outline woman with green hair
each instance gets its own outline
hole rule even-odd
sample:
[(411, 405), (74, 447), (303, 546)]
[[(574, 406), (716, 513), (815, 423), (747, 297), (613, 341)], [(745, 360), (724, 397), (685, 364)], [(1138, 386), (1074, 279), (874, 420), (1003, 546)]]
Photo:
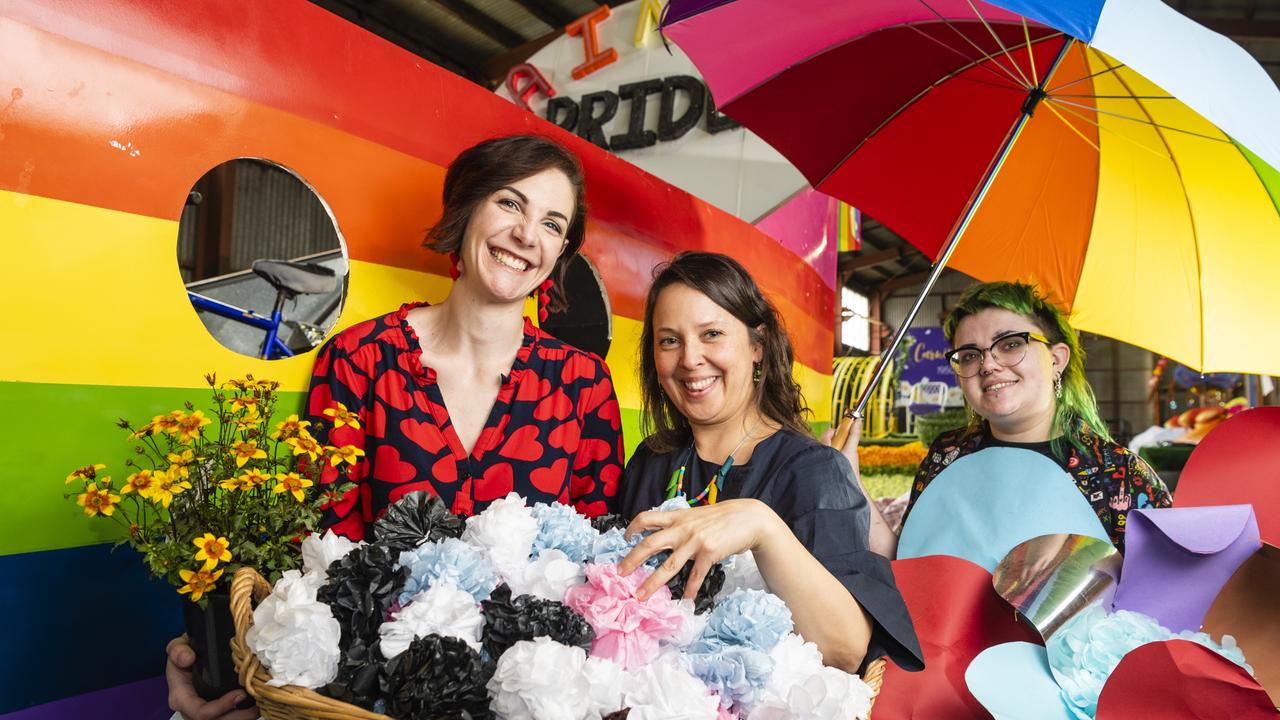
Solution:
[[(1077, 335), (1058, 308), (1033, 285), (1014, 282), (993, 282), (968, 287), (945, 320), (943, 330), (952, 348), (946, 353), (966, 400), (970, 420), (966, 426), (940, 435), (932, 444), (917, 473), (907, 507), (908, 516), (920, 494), (939, 473), (958, 458), (988, 447), (1011, 447), (1032, 450), (1051, 458), (1069, 474), (1099, 517), (1113, 544), (1123, 552), (1126, 517), (1131, 509), (1171, 507), (1171, 496), (1163, 483), (1144, 460), (1113, 441), (1097, 410), (1095, 397), (1084, 373), (1084, 354)], [(897, 537), (891, 527), (872, 514), (871, 549), (893, 559), (896, 555)], [(861, 428), (857, 425), (843, 450), (857, 471), (857, 437)]]

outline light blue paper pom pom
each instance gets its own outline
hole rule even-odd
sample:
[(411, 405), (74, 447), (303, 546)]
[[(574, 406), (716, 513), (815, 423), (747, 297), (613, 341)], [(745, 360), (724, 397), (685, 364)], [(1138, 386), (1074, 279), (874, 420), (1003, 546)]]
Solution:
[(702, 633), (689, 649), (690, 653), (713, 652), (720, 647), (742, 645), (767, 653), (786, 635), (794, 629), (791, 612), (778, 596), (763, 591), (746, 589), (733, 592), (719, 601), (713, 610)]
[(727, 710), (732, 707), (744, 718), (760, 700), (774, 670), (775, 662), (768, 654), (751, 647), (742, 645), (722, 646), (707, 652), (692, 652), (683, 656), (683, 660), (690, 673), (704, 682), (708, 687), (719, 695), (721, 706)]
[(397, 567), (408, 567), (411, 573), (399, 598), (400, 605), (407, 605), (416, 594), (430, 588), (437, 580), (449, 580), (459, 588), (471, 594), (477, 602), (487, 599), (498, 582), (490, 561), (480, 550), (457, 538), (447, 538), (440, 541), (424, 544), (412, 550), (402, 552)]
[(1049, 640), (1046, 646), (1049, 661), (1060, 687), (1065, 704), (1078, 719), (1091, 720), (1096, 714), (1098, 698), (1107, 679), (1127, 653), (1146, 643), (1182, 639), (1201, 644), (1243, 667), (1252, 674), (1252, 669), (1244, 661), (1244, 656), (1232, 638), (1225, 636), (1226, 646), (1213, 642), (1207, 634), (1187, 631), (1176, 635), (1152, 618), (1142, 613), (1120, 610), (1109, 614), (1102, 606), (1093, 606), (1077, 615), (1061, 627)]
[(554, 549), (562, 551), (571, 560), (576, 563), (582, 563), (590, 558), (599, 534), (591, 525), (590, 521), (568, 505), (556, 503), (552, 504), (538, 504), (532, 507), (532, 515), (539, 523), (539, 530), (532, 547), (532, 557), (535, 558), (544, 551)]

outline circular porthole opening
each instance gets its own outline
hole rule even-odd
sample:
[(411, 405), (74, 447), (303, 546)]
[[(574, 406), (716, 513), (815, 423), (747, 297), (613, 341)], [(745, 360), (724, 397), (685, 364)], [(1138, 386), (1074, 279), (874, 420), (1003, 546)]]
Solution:
[(277, 359), (305, 353), (319, 345), (338, 320), (346, 295), (349, 260), (332, 212), (315, 191), (295, 173), (278, 164), (261, 159), (243, 158), (224, 162), (205, 173), (189, 191), (179, 223), (177, 258), (188, 298), (204, 326), (221, 345), (241, 354), (266, 359)]

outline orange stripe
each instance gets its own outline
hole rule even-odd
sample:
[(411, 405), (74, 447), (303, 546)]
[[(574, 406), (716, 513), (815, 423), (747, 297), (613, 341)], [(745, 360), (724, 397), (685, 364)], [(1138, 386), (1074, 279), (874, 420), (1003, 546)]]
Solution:
[[(1066, 307), (1074, 300), (1092, 227), (1098, 180), (1098, 129), (1095, 124), (1061, 109), (1061, 116), (1041, 106), (1024, 129), (986, 199), (953, 256), (951, 266), (981, 280), (1022, 280), (1035, 282)], [(1089, 74), (1083, 46), (1078, 51), (1067, 54), (1051, 84), (1056, 87)], [(1065, 88), (1064, 93), (1087, 95), (1093, 91), (1088, 81)], [(1075, 108), (1068, 108), (1096, 122), (1096, 114)], [(1085, 104), (1091, 101), (1071, 97), (1070, 102)]]

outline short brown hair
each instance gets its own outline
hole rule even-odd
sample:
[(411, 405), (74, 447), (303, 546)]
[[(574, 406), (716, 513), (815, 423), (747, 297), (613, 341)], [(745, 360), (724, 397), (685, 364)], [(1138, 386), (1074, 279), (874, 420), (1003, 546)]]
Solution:
[(459, 251), (468, 224), (478, 205), (501, 188), (549, 169), (559, 170), (566, 175), (574, 189), (574, 211), (565, 233), (567, 242), (550, 275), (554, 282), (549, 309), (556, 313), (568, 308), (563, 286), (569, 263), (582, 246), (585, 235), (586, 213), (584, 176), (581, 165), (575, 155), (561, 145), (545, 137), (530, 135), (517, 135), (486, 140), (460, 153), (449, 166), (443, 187), (443, 212), (439, 221), (428, 231), (424, 246), (447, 255)]
[(688, 443), (691, 430), (688, 421), (661, 391), (655, 363), (653, 313), (660, 291), (674, 284), (682, 284), (703, 294), (746, 325), (751, 341), (762, 346), (761, 379), (755, 386), (754, 400), (759, 411), (769, 419), (802, 434), (811, 432), (804, 419), (808, 412), (799, 387), (793, 377), (794, 350), (779, 313), (744, 267), (734, 259), (718, 253), (688, 251), (681, 253), (670, 262), (655, 268), (653, 281), (646, 300), (641, 341), (642, 431), (652, 434), (645, 442), (654, 452), (668, 452)]

